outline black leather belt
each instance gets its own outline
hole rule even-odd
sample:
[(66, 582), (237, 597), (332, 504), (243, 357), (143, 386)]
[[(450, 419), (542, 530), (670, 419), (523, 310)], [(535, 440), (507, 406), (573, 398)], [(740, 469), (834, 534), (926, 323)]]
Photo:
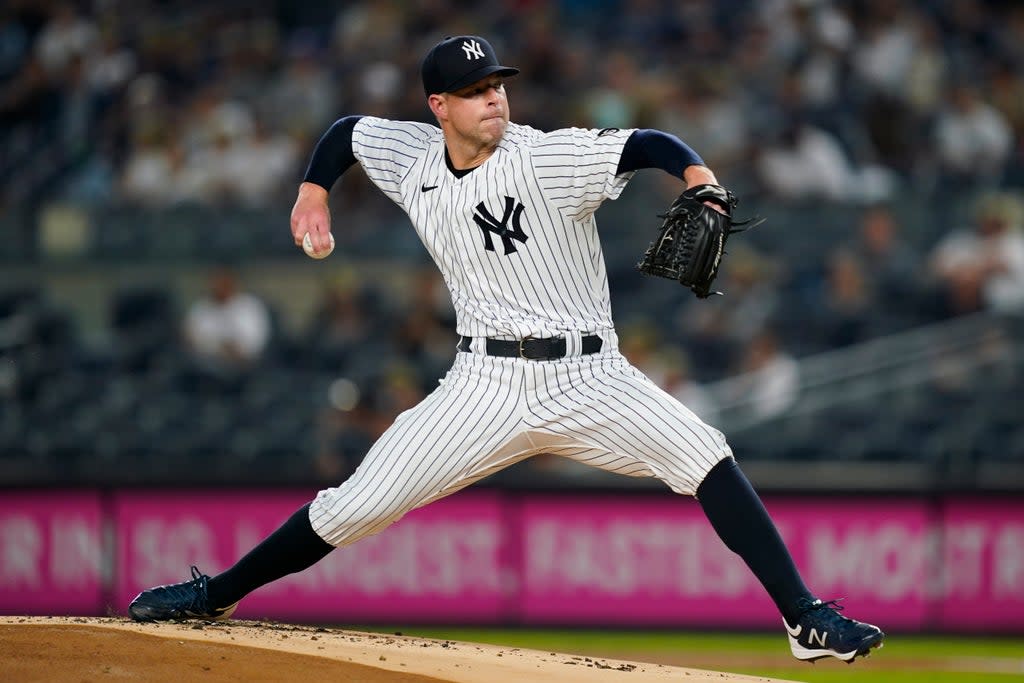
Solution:
[[(487, 355), (506, 357), (517, 357), (532, 360), (553, 360), (565, 357), (567, 352), (567, 345), (565, 337), (540, 338), (528, 337), (520, 340), (502, 340), (489, 338), (485, 339), (485, 351)], [(604, 342), (598, 335), (586, 335), (581, 338), (581, 352), (585, 355), (593, 354), (600, 351)], [(458, 351), (469, 352), (473, 338), (461, 336), (457, 346)]]

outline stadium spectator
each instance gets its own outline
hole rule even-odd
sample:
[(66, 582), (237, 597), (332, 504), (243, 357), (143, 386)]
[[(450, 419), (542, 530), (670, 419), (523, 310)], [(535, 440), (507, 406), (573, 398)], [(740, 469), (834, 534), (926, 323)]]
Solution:
[(668, 84), (662, 100), (654, 108), (656, 112), (653, 125), (658, 129), (672, 131), (683, 140), (702, 140), (702, 157), (714, 168), (733, 169), (746, 163), (746, 156), (750, 143), (750, 123), (744, 115), (741, 105), (712, 73), (689, 81)]
[[(1024, 56), (1019, 63), (1004, 59), (996, 60), (992, 65), (990, 83), (990, 93), (989, 98), (992, 104), (1005, 118), (1011, 129), (1015, 144), (1008, 161), (1007, 176), (1009, 183), (1018, 186), (1024, 185), (1024, 71), (1018, 64), (1024, 64)], [(1020, 11), (1022, 30), (1021, 40), (1024, 40), (1024, 11)]]
[(938, 282), (943, 312), (947, 315), (961, 315), (985, 309), (1000, 311), (1019, 311), (1024, 309), (1024, 235), (1021, 231), (1024, 226), (1024, 207), (1017, 196), (1006, 193), (992, 193), (982, 197), (978, 204), (971, 227), (953, 232), (936, 245), (930, 257), (930, 268)]
[(373, 342), (378, 326), (375, 316), (383, 312), (374, 303), (373, 291), (358, 285), (354, 274), (348, 270), (343, 270), (324, 287), (303, 334), (305, 346), (310, 350), (309, 358), (315, 367), (336, 372), (344, 367), (357, 365), (360, 351), (368, 346), (378, 346)]
[(251, 132), (232, 139), (223, 166), (226, 177), (231, 179), (230, 192), (241, 204), (251, 207), (272, 206), (281, 201), (283, 193), (297, 182), (300, 173), (298, 147), (294, 138), (284, 134), (274, 134), (262, 120), (255, 118)]
[(814, 199), (841, 202), (857, 202), (883, 199), (892, 192), (894, 181), (888, 170), (875, 165), (859, 165), (851, 157), (837, 136), (812, 122), (797, 79), (792, 75), (785, 78), (779, 88), (773, 116), (770, 120), (767, 140), (756, 148), (755, 171), (758, 183), (772, 196), (787, 200), (803, 200)]
[(640, 87), (644, 80), (635, 56), (623, 50), (616, 50), (603, 61), (603, 72), (600, 81), (583, 94), (583, 120), (580, 124), (596, 128), (613, 127), (626, 127), (638, 120), (644, 104), (642, 100), (644, 93)]
[(138, 61), (134, 52), (117, 32), (110, 28), (104, 28), (100, 34), (98, 47), (90, 53), (86, 60), (86, 71), (88, 83), (95, 94), (106, 102), (115, 99), (118, 91), (124, 88), (137, 73)]
[(301, 32), (286, 48), (276, 72), (267, 79), (265, 95), (260, 99), (259, 106), (265, 117), (268, 125), (275, 131), (302, 135), (307, 137), (317, 134), (323, 123), (338, 113), (340, 104), (338, 89), (324, 60), (309, 36)]
[(779, 338), (769, 327), (765, 327), (759, 334), (754, 337), (744, 351), (739, 367), (738, 386), (742, 387), (741, 395), (748, 398), (750, 415), (758, 419), (768, 419), (782, 414), (798, 399), (800, 378), (799, 365), (780, 345)]
[(692, 357), (702, 359), (692, 369), (693, 378), (701, 382), (713, 381), (733, 369), (742, 350), (778, 312), (780, 302), (778, 286), (779, 269), (774, 260), (738, 241), (729, 244), (729, 266), (721, 272), (715, 286), (727, 295), (719, 306), (719, 298), (703, 302), (693, 299), (686, 302), (690, 305), (680, 307), (675, 323)]
[(707, 389), (693, 378), (691, 370), (692, 362), (689, 355), (680, 347), (667, 347), (662, 350), (656, 362), (659, 386), (683, 403), (705, 422), (715, 424), (718, 417), (717, 401)]
[(184, 151), (180, 146), (169, 141), (166, 132), (154, 130), (144, 132), (135, 140), (118, 180), (120, 197), (126, 203), (149, 207), (166, 206), (184, 198), (181, 180), (183, 176), (185, 159)]
[(871, 305), (875, 310), (876, 317), (884, 317), (880, 331), (895, 331), (925, 321), (926, 278), (923, 274), (923, 260), (920, 252), (909, 245), (902, 234), (902, 226), (889, 205), (880, 204), (866, 207), (861, 213), (858, 220), (856, 241), (852, 246), (852, 251), (858, 259), (865, 283), (870, 290)]
[(208, 291), (189, 306), (183, 324), (185, 340), (200, 373), (212, 378), (221, 378), (232, 381), (249, 369), (261, 358), (271, 339), (271, 320), (269, 310), (261, 298), (242, 289), (236, 272), (229, 267), (220, 266), (209, 275)]
[(861, 261), (849, 248), (841, 247), (832, 251), (828, 258), (826, 276), (815, 308), (809, 314), (810, 326), (818, 330), (817, 335), (826, 348), (840, 348), (863, 340), (868, 336), (870, 323), (874, 316), (874, 299)]
[(36, 38), (35, 51), (44, 69), (51, 74), (59, 74), (75, 59), (81, 60), (87, 57), (99, 43), (99, 34), (94, 21), (90, 17), (81, 16), (73, 2), (61, 2), (56, 4), (50, 19)]
[(947, 92), (946, 99), (938, 114), (933, 133), (933, 140), (944, 186), (973, 187), (988, 187), (1000, 182), (1015, 144), (1009, 123), (1000, 111), (982, 99), (978, 86), (972, 83), (959, 82)]

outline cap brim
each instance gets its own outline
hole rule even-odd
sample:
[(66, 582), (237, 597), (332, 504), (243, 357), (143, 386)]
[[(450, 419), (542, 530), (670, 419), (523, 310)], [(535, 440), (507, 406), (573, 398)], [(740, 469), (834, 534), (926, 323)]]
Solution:
[(519, 73), (519, 69), (500, 65), (488, 65), (466, 75), (445, 87), (444, 92), (453, 92), (459, 90), (493, 74), (497, 73), (503, 76), (512, 76)]

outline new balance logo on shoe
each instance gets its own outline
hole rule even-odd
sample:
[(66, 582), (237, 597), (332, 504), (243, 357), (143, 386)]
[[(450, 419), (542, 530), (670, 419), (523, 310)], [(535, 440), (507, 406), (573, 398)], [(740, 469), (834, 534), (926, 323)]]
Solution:
[(811, 643), (817, 641), (822, 648), (826, 647), (826, 641), (829, 633), (823, 631), (821, 634), (818, 634), (817, 630), (811, 627), (808, 637), (808, 641)]
[(783, 618), (793, 656), (800, 660), (811, 661), (827, 657), (834, 657), (851, 664), (857, 657), (868, 655), (872, 649), (883, 646), (884, 633), (875, 626), (850, 619), (838, 614), (842, 608), (835, 600), (826, 602), (802, 598), (797, 605), (800, 610), (796, 625), (792, 626)]

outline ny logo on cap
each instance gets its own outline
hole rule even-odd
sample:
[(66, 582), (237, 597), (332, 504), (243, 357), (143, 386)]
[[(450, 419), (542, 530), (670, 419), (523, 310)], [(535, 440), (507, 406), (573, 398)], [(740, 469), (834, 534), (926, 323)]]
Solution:
[(478, 41), (474, 40), (469, 41), (464, 41), (462, 44), (462, 48), (466, 55), (466, 60), (477, 59), (484, 57), (484, 53)]

